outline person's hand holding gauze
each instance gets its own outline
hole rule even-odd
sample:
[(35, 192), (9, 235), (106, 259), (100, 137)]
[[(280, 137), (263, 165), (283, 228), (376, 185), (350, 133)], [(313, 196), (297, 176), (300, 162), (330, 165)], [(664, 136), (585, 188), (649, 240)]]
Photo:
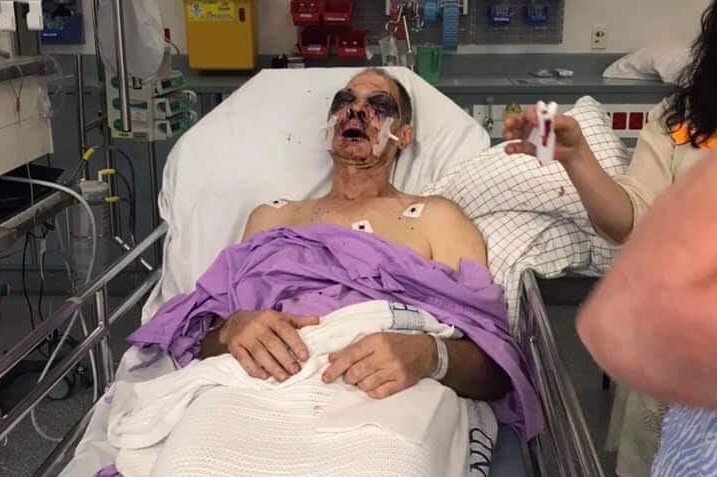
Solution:
[[(505, 117), (503, 135), (504, 139), (510, 141), (517, 141), (506, 146), (505, 151), (509, 154), (525, 154), (536, 156), (536, 147), (530, 140), (532, 132), (540, 127), (540, 123), (536, 106), (528, 106), (523, 113), (509, 115)], [(554, 117), (552, 128), (556, 138), (554, 159), (565, 166), (586, 150), (590, 149), (578, 123), (574, 118), (558, 113)]]
[(238, 311), (226, 320), (219, 331), (218, 341), (236, 358), (247, 373), (254, 378), (267, 379), (271, 376), (279, 382), (285, 381), (290, 376), (296, 374), (302, 369), (298, 361), (305, 362), (309, 357), (308, 349), (296, 331), (306, 326), (319, 325), (319, 318), (315, 316), (305, 317), (271, 311)]
[[(579, 123), (574, 118), (557, 112), (552, 119), (552, 131), (554, 135), (554, 150), (553, 159), (562, 165), (576, 189), (587, 212), (598, 234), (616, 243), (623, 243), (631, 232), (634, 222), (632, 202), (625, 190), (603, 170), (581, 130)], [(541, 122), (538, 117), (539, 111), (535, 106), (529, 106), (522, 114), (506, 116), (504, 123), (504, 140), (513, 141), (505, 146), (506, 154), (521, 154), (536, 155), (535, 136)]]
[(345, 383), (357, 386), (374, 399), (383, 399), (411, 387), (423, 379), (431, 376), (437, 365), (437, 354), (435, 340), (429, 335), (412, 335), (397, 333), (378, 333), (367, 336), (339, 352), (329, 355), (329, 366), (323, 374), (324, 383), (332, 383), (343, 374)]

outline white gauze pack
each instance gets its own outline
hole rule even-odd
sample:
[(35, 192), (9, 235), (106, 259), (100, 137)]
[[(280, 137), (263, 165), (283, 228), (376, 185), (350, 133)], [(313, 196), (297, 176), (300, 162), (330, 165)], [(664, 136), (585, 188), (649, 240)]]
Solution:
[(542, 166), (546, 166), (554, 161), (556, 141), (555, 124), (555, 117), (558, 111), (558, 105), (554, 101), (546, 105), (543, 101), (539, 101), (536, 106), (536, 111), (538, 118), (538, 126), (533, 129), (529, 138), (529, 142), (536, 146), (536, 156), (539, 162)]

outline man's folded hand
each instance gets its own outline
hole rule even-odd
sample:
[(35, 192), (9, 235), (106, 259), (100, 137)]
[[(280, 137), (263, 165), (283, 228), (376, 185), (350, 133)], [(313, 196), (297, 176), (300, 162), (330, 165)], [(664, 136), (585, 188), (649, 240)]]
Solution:
[(279, 382), (283, 382), (291, 375), (297, 374), (301, 369), (299, 362), (305, 362), (309, 357), (308, 351), (297, 330), (307, 326), (320, 324), (317, 316), (304, 317), (272, 311), (238, 311), (225, 322), (219, 333), (219, 340), (238, 361), (250, 376), (261, 379), (268, 379), (270, 375)]
[(431, 375), (436, 366), (436, 348), (433, 338), (425, 334), (415, 335), (396, 333), (377, 333), (368, 336), (350, 345), (340, 352), (329, 355), (330, 365), (323, 374), (323, 381), (330, 384), (343, 375), (345, 383), (357, 386), (374, 399), (383, 399), (415, 385), (418, 381)]

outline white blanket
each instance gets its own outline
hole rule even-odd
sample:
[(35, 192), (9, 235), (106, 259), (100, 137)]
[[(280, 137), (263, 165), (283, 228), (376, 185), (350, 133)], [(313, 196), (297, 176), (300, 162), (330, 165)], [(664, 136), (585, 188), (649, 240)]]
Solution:
[(324, 317), (320, 325), (303, 329), (300, 333), (312, 356), (299, 373), (283, 383), (250, 378), (233, 357), (227, 355), (193, 363), (186, 368), (147, 382), (135, 383), (120, 381), (115, 384), (108, 426), (108, 441), (120, 450), (115, 464), (124, 477), (159, 475), (253, 476), (257, 475), (326, 476), (341, 475), (452, 476), (485, 475), (497, 434), (497, 422), (488, 405), (458, 398), (453, 391), (433, 380), (422, 380), (418, 385), (385, 400), (372, 400), (357, 388), (340, 383), (326, 385), (321, 382), (321, 373), (327, 365), (329, 354), (368, 334), (381, 331), (426, 332), (449, 338), (460, 336), (457, 330), (439, 323), (429, 313), (384, 301), (373, 301), (345, 308)]

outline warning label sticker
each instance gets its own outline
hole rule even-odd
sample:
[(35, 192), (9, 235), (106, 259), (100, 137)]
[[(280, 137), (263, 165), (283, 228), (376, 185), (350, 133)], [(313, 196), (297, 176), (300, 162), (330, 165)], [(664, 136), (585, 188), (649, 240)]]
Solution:
[(236, 9), (234, 1), (222, 0), (195, 0), (187, 3), (187, 16), (190, 22), (229, 22), (236, 21)]

